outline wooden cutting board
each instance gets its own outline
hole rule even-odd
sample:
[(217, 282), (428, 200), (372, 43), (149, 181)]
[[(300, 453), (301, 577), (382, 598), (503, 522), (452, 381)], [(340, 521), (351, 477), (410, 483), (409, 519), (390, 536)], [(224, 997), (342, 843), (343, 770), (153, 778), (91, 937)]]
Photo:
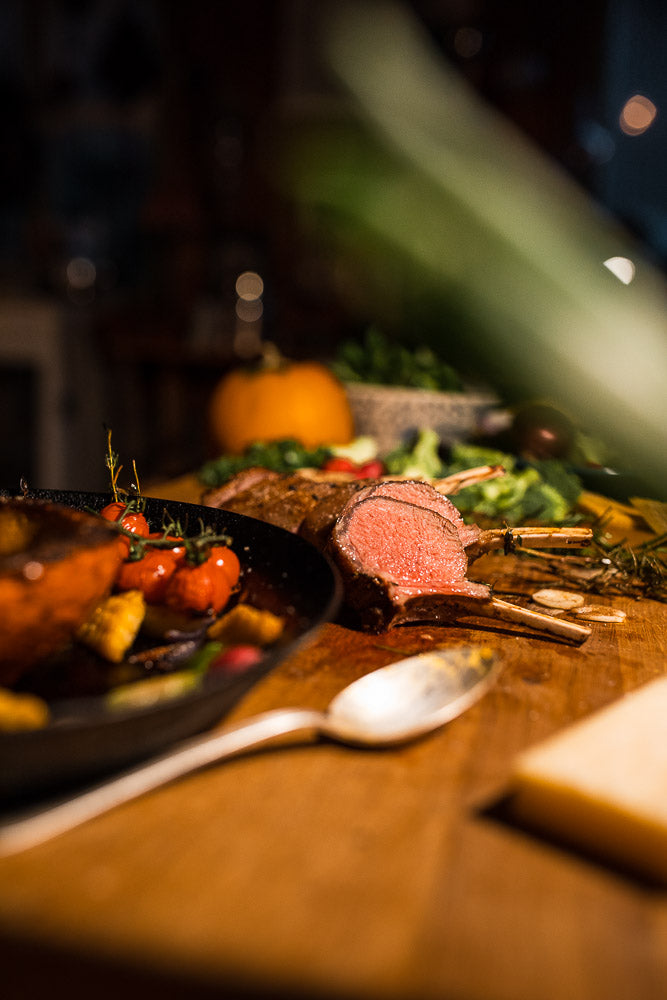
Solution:
[[(0, 951), (4, 998), (41, 996), (60, 982), (63, 996), (210, 996), (465, 1000), (659, 1000), (667, 980), (667, 894), (631, 875), (518, 829), (496, 812), (517, 753), (666, 671), (667, 606), (617, 597), (610, 602), (628, 613), (624, 625), (593, 624), (590, 639), (577, 648), (515, 626), (470, 622), (442, 627), (409, 627), (379, 636), (361, 635), (334, 622), (257, 686), (233, 712), (234, 719), (286, 704), (322, 707), (339, 688), (361, 673), (421, 649), (482, 641), (496, 648), (505, 665), (497, 685), (476, 706), (439, 732), (400, 749), (371, 752), (322, 743), (258, 752), (182, 780), (21, 855), (0, 860)], [(511, 601), (545, 581), (541, 569), (495, 554), (475, 563), (475, 573)]]

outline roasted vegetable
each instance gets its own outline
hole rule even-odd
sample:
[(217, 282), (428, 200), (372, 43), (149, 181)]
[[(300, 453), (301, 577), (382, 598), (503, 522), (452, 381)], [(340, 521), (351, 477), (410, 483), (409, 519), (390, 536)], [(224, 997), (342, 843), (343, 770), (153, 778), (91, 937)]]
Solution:
[(208, 634), (209, 638), (219, 640), (227, 646), (238, 644), (251, 644), (259, 646), (266, 646), (278, 640), (284, 629), (284, 619), (266, 610), (261, 610), (247, 604), (240, 603), (209, 627)]
[(40, 698), (34, 695), (26, 693), (16, 693), (0, 687), (0, 731), (17, 731), (37, 729), (46, 725), (49, 720), (49, 710), (47, 704)]
[(130, 590), (122, 593), (112, 594), (97, 606), (90, 617), (78, 630), (77, 639), (107, 660), (113, 663), (120, 663), (136, 638), (145, 615), (145, 598), (139, 590)]

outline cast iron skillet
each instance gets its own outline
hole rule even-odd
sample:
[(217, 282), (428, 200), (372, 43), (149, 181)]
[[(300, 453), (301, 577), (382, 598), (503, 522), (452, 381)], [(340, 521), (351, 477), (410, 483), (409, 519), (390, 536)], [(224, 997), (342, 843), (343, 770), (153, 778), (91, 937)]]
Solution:
[[(102, 697), (81, 697), (54, 706), (54, 722), (39, 731), (0, 734), (0, 797), (5, 800), (33, 796), (92, 779), (152, 755), (215, 724), (260, 679), (303, 642), (311, 639), (320, 625), (336, 616), (341, 600), (340, 582), (331, 562), (299, 536), (252, 518), (197, 505), (147, 498), (146, 514), (152, 527), (161, 528), (164, 511), (180, 523), (186, 533), (197, 534), (199, 522), (231, 537), (233, 546), (244, 568), (244, 590), (254, 604), (287, 616), (289, 625), (286, 638), (267, 651), (261, 663), (240, 675), (208, 677), (198, 690), (146, 708), (120, 711), (107, 709)], [(29, 490), (25, 496), (63, 504), (79, 509), (100, 510), (112, 498), (107, 494), (41, 490)], [(0, 489), (0, 496), (12, 496), (12, 492)]]

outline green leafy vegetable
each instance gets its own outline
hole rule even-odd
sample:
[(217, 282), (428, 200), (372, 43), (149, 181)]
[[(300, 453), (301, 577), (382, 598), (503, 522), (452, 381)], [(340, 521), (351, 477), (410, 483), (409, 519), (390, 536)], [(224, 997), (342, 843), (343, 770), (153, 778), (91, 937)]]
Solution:
[[(440, 453), (440, 438), (435, 430), (426, 428), (419, 431), (414, 440), (399, 446), (383, 458), (388, 475), (435, 479), (482, 465), (501, 465), (507, 473), (502, 477), (466, 487), (456, 494), (454, 500), (461, 513), (472, 518), (482, 516), (514, 525), (523, 523), (564, 524), (577, 520), (574, 508), (582, 488), (580, 480), (562, 463), (554, 459), (528, 464), (520, 461), (513, 455), (495, 449), (464, 443), (452, 446), (449, 463), (444, 463)], [(205, 464), (199, 471), (199, 479), (205, 486), (214, 487), (221, 485), (238, 472), (246, 468), (257, 466), (280, 472), (288, 472), (304, 467), (320, 467), (338, 451), (332, 446), (308, 450), (295, 440), (285, 439), (277, 442), (252, 444), (241, 456), (223, 455)], [(374, 441), (361, 437), (358, 441), (362, 454), (374, 447)]]
[(459, 444), (452, 448), (452, 463), (448, 468), (449, 474), (482, 465), (502, 465), (507, 473), (500, 478), (465, 487), (455, 497), (456, 506), (465, 515), (481, 515), (496, 519), (500, 518), (510, 525), (533, 522), (554, 525), (572, 522), (577, 519), (573, 509), (582, 489), (580, 479), (562, 463), (555, 460), (520, 465), (516, 457), (503, 452), (467, 444)]
[(256, 442), (249, 446), (242, 455), (222, 455), (205, 463), (199, 471), (199, 479), (206, 486), (215, 487), (223, 484), (234, 475), (244, 469), (256, 466), (279, 472), (287, 472), (304, 467), (321, 467), (332, 453), (329, 447), (320, 447), (310, 451), (297, 441), (292, 439), (282, 439), (274, 442)]
[(463, 387), (459, 375), (428, 346), (419, 346), (412, 350), (405, 346), (391, 341), (375, 327), (370, 327), (366, 333), (363, 341), (349, 340), (342, 343), (331, 366), (333, 371), (342, 381), (418, 388), (435, 391), (461, 391)]
[(399, 446), (387, 455), (384, 460), (388, 473), (392, 475), (402, 475), (417, 478), (440, 478), (443, 474), (443, 464), (438, 451), (440, 440), (438, 433), (431, 429), (423, 429), (418, 433), (414, 443)]

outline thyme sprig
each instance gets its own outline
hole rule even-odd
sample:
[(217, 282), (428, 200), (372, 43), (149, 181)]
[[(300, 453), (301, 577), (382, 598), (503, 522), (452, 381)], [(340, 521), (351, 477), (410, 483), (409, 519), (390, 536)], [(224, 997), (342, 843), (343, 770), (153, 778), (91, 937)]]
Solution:
[[(140, 560), (149, 549), (172, 549), (177, 546), (184, 548), (186, 563), (196, 566), (204, 563), (208, 557), (212, 546), (217, 545), (231, 546), (233, 539), (226, 533), (217, 533), (209, 526), (205, 526), (201, 518), (199, 520), (199, 530), (196, 534), (188, 535), (188, 525), (182, 526), (178, 520), (174, 520), (165, 508), (163, 512), (162, 525), (159, 533), (155, 532), (149, 537), (142, 536), (123, 526), (121, 522), (108, 522), (115, 526), (119, 533), (129, 539), (130, 546), (127, 558), (131, 561)], [(125, 513), (145, 512), (146, 504), (145, 499), (141, 494), (139, 478), (135, 461), (132, 462), (134, 481), (130, 483), (129, 489), (121, 488), (118, 483), (122, 467), (118, 454), (112, 448), (112, 430), (107, 428), (107, 449), (105, 462), (109, 471), (111, 491), (115, 502), (122, 502), (125, 506)]]
[(111, 428), (107, 428), (107, 450), (105, 460), (106, 467), (109, 471), (111, 491), (115, 502), (122, 500), (129, 503), (133, 498), (135, 502), (135, 509), (139, 509), (139, 502), (143, 502), (141, 495), (141, 491), (136, 461), (132, 459), (132, 465), (134, 480), (127, 489), (119, 486), (118, 481), (123, 467), (120, 463), (119, 455), (112, 449), (112, 432)]

